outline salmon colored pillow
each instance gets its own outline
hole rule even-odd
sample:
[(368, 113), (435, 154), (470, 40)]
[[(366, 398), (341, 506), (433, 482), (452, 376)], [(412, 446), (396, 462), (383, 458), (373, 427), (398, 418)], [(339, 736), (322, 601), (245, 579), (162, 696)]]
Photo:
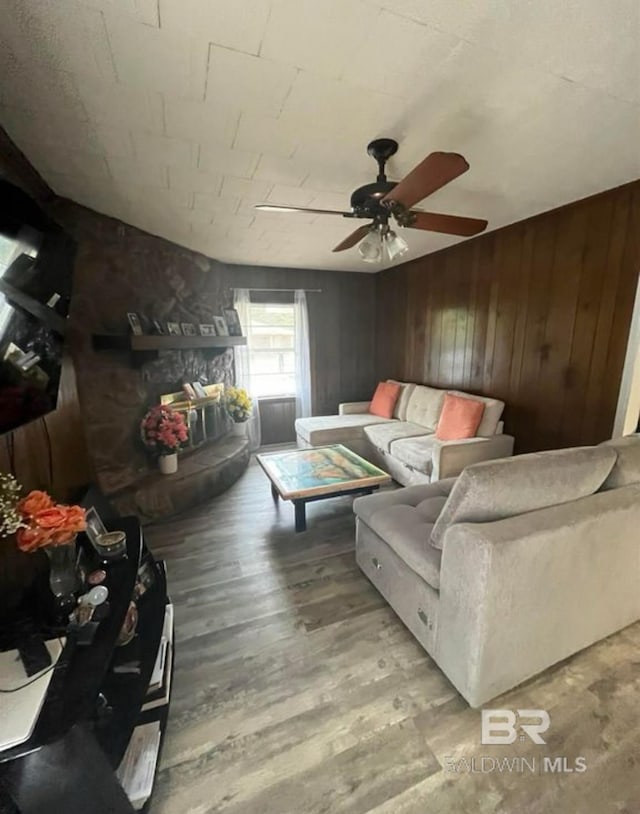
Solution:
[(461, 397), (446, 393), (435, 435), (437, 439), (445, 441), (456, 440), (474, 437), (481, 422), (486, 404), (478, 400)]
[(394, 409), (401, 392), (401, 384), (390, 382), (380, 382), (377, 387), (369, 407), (369, 413), (384, 418), (392, 418)]

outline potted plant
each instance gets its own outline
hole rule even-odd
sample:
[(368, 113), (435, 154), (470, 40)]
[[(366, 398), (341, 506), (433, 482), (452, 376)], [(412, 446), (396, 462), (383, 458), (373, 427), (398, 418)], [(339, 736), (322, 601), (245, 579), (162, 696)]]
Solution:
[(141, 438), (146, 447), (158, 456), (159, 469), (164, 474), (174, 474), (177, 470), (177, 452), (188, 442), (188, 429), (182, 414), (165, 405), (158, 405), (151, 408), (144, 417), (141, 423)]
[(244, 389), (239, 387), (229, 386), (224, 390), (224, 404), (228, 414), (234, 422), (232, 432), (237, 435), (246, 435), (245, 425), (252, 413), (252, 400)]

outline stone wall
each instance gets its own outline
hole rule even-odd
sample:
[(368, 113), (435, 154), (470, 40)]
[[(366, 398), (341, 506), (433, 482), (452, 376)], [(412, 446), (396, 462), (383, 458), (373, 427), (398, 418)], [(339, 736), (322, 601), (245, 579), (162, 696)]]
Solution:
[(322, 288), (322, 293), (309, 295), (309, 310), (314, 413), (336, 412), (338, 402), (369, 397), (375, 382), (373, 351), (375, 308), (373, 275), (307, 270), (228, 266), (61, 199), (54, 204), (53, 216), (77, 239), (78, 247), (72, 304), (70, 340), (88, 446), (100, 485), (107, 494), (130, 487), (146, 477), (154, 465), (138, 439), (139, 421), (149, 405), (157, 403), (159, 394), (179, 390), (182, 383), (203, 377), (208, 383), (233, 383), (234, 372), (232, 348), (214, 356), (208, 351), (169, 352), (137, 369), (126, 352), (95, 352), (92, 346), (92, 334), (128, 334), (127, 312), (134, 311), (161, 321), (208, 323), (233, 301), (233, 287), (296, 288)]

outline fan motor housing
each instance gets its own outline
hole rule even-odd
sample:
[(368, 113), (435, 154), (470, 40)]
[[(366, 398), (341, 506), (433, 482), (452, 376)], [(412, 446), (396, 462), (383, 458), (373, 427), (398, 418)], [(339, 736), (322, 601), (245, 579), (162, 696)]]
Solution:
[(353, 210), (358, 214), (374, 217), (386, 213), (388, 214), (388, 210), (381, 204), (381, 199), (397, 185), (396, 182), (384, 181), (365, 185), (355, 190), (351, 196), (350, 203)]

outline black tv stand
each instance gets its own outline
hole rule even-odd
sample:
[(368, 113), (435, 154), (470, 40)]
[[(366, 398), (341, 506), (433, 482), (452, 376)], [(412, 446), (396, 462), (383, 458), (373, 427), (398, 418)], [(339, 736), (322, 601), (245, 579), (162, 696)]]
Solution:
[[(169, 701), (146, 711), (142, 711), (160, 643), (168, 600), (164, 564), (156, 561), (146, 547), (138, 520), (134, 517), (105, 520), (109, 530), (121, 529), (127, 533), (127, 558), (105, 566), (111, 613), (100, 623), (92, 644), (80, 647), (69, 637), (56, 665), (43, 706), (31, 737), (23, 744), (0, 752), (0, 814), (49, 814), (53, 811), (75, 814), (131, 814), (134, 810), (115, 773), (126, 751), (135, 728), (140, 724), (159, 721), (162, 742), (166, 725)], [(129, 644), (118, 646), (118, 638), (133, 595), (139, 569), (143, 562), (154, 578), (154, 584), (137, 600), (138, 622), (135, 636)]]

